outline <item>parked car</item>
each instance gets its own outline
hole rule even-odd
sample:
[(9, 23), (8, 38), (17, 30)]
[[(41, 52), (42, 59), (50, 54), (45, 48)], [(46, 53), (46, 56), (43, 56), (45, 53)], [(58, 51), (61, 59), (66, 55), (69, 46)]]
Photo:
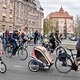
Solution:
[(69, 38), (71, 41), (77, 41), (78, 40), (77, 37), (73, 36), (75, 37)]

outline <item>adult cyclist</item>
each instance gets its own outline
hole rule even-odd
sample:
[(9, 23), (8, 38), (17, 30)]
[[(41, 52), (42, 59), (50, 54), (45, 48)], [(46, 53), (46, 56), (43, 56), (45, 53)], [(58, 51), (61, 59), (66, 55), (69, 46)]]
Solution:
[(10, 37), (10, 41), (9, 39), (11, 46), (12, 44), (13, 49), (12, 52), (12, 56), (15, 56), (16, 54), (17, 48), (18, 50), (17, 40), (21, 39), (20, 38), (19, 33), (17, 30), (15, 32), (14, 30)]

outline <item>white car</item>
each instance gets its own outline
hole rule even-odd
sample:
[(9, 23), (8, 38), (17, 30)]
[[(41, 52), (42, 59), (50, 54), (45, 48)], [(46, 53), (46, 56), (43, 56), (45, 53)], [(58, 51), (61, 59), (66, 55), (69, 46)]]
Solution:
[(69, 40), (73, 41), (77, 41), (77, 38), (75, 37), (73, 37)]

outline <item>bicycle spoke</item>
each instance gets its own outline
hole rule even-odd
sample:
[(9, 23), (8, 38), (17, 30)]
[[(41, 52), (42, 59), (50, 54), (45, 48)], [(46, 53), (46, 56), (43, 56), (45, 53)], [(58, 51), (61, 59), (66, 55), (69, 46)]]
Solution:
[(55, 62), (55, 66), (58, 71), (62, 73), (68, 73), (71, 69), (72, 63), (71, 59), (66, 59), (66, 61), (60, 61), (58, 57)]

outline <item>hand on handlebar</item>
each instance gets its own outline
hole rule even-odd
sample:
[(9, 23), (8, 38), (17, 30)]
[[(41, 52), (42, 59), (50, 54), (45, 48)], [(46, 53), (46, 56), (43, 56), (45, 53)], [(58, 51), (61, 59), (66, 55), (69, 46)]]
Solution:
[(15, 39), (16, 42), (19, 40)]

